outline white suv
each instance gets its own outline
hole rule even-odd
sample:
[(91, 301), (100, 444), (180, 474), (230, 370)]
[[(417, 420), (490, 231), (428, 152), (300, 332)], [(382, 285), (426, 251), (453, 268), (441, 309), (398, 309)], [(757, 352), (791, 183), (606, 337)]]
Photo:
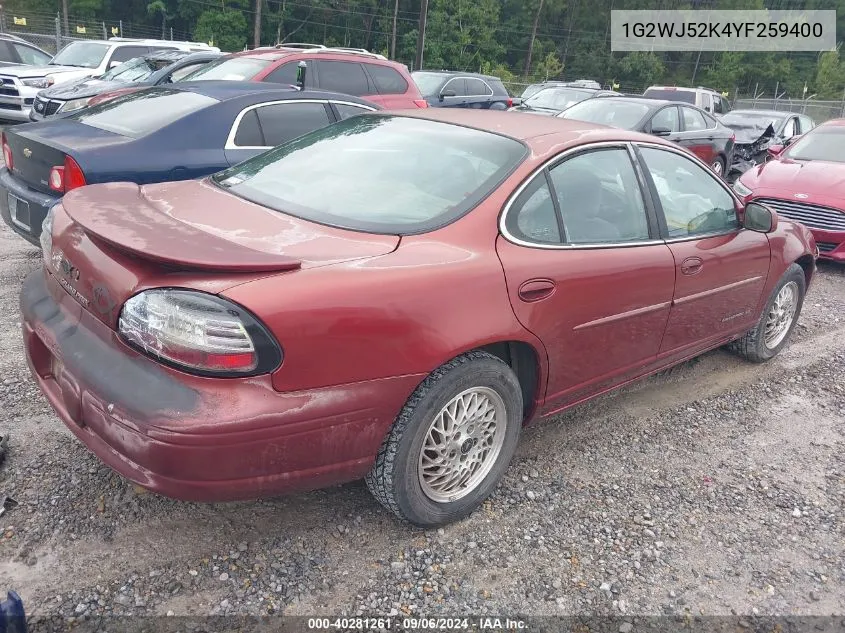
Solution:
[(219, 48), (200, 43), (159, 40), (144, 40), (124, 38), (111, 38), (107, 40), (83, 40), (75, 41), (66, 46), (45, 66), (18, 65), (0, 68), (0, 120), (28, 122), (31, 108), (36, 94), (41, 90), (60, 83), (101, 75), (110, 69), (130, 59), (160, 50), (210, 51), (219, 52)]
[(698, 107), (717, 117), (730, 111), (730, 105), (725, 97), (713, 89), (702, 87), (695, 88), (667, 86), (650, 86), (642, 95), (649, 98), (688, 103)]

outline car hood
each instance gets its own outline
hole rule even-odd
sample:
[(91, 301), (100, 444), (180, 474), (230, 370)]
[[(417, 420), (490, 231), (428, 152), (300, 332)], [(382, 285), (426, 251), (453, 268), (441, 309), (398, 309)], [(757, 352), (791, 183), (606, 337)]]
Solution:
[(730, 127), (734, 131), (736, 144), (755, 144), (769, 139), (775, 137), (775, 131), (772, 125), (770, 124), (767, 126), (743, 127)]
[(796, 195), (805, 196), (797, 199), (810, 203), (823, 204), (834, 204), (838, 201), (839, 205), (845, 202), (845, 164), (819, 161), (796, 161), (785, 158), (771, 160), (752, 169), (741, 178), (743, 184), (753, 190), (755, 197), (773, 196), (784, 199), (794, 199)]
[(527, 112), (535, 114), (550, 116), (555, 116), (564, 110), (549, 108), (533, 107), (524, 103), (524, 102), (520, 105), (514, 106), (510, 111)]
[(64, 100), (69, 100), (94, 96), (123, 86), (124, 84), (120, 82), (104, 81), (96, 79), (82, 78), (81, 79), (61, 84), (42, 91), (38, 95), (45, 98)]
[(73, 66), (50, 65), (38, 66), (32, 66), (22, 65), (2, 68), (0, 74), (21, 77), (40, 77), (49, 75), (73, 72), (88, 73), (89, 75), (97, 69), (92, 69)]

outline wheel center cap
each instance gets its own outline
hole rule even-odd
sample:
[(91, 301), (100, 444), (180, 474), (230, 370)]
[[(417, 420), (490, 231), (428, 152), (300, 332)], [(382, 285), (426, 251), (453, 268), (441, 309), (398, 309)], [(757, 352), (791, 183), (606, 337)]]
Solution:
[(468, 454), (476, 444), (476, 438), (469, 438), (463, 442), (460, 449), (462, 455)]

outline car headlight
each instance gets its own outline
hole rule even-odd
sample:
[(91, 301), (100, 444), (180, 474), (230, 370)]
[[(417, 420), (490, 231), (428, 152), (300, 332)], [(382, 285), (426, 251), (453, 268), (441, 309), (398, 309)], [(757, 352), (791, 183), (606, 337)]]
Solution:
[(39, 78), (21, 79), (21, 82), (26, 86), (36, 88), (48, 88), (54, 84), (55, 82), (54, 78), (50, 76)]
[(60, 112), (65, 113), (70, 112), (81, 109), (87, 106), (89, 102), (90, 98), (86, 97), (87, 98), (82, 98), (70, 100), (64, 103), (64, 105), (60, 108)]
[(752, 194), (752, 190), (743, 184), (740, 180), (736, 180), (733, 185), (733, 189), (738, 196), (744, 198)]

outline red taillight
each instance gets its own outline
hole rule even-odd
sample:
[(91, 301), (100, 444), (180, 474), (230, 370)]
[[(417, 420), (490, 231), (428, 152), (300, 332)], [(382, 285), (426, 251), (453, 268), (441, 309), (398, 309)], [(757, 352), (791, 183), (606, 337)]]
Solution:
[(0, 141), (2, 142), (3, 155), (6, 166), (10, 172), (13, 168), (13, 158), (11, 150), (7, 142), (7, 138), (4, 132), (0, 137)]
[(423, 99), (417, 99), (412, 102), (419, 108), (425, 108), (429, 107), (427, 101)]
[(51, 189), (61, 193), (65, 193), (79, 187), (85, 186), (86, 182), (84, 174), (79, 165), (69, 156), (65, 157), (64, 165), (52, 167), (49, 177), (49, 185)]
[(510, 98), (506, 101), (506, 105), (508, 109), (509, 108), (513, 107), (513, 99), (510, 99)]

